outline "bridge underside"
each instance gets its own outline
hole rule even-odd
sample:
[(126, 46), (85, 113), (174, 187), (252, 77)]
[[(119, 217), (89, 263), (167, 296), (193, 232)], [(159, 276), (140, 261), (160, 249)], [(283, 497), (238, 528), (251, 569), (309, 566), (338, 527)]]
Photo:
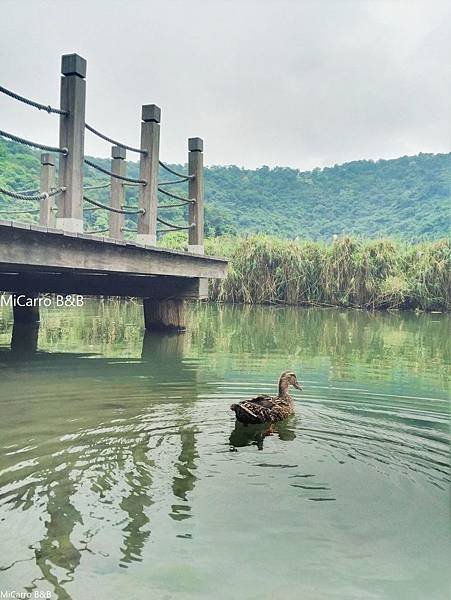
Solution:
[[(74, 294), (100, 296), (143, 297), (147, 325), (151, 323), (157, 327), (159, 318), (162, 324), (169, 319), (181, 319), (180, 303), (189, 298), (206, 298), (208, 278), (221, 278), (225, 276), (227, 265), (226, 259), (165, 249), (90, 235), (65, 232), (34, 225), (25, 225), (9, 222), (0, 221), (0, 291), (31, 296), (41, 293)], [(153, 322), (151, 313), (163, 311)], [(178, 328), (183, 328), (181, 323), (167, 323)], [(165, 306), (174, 314), (167, 316)]]

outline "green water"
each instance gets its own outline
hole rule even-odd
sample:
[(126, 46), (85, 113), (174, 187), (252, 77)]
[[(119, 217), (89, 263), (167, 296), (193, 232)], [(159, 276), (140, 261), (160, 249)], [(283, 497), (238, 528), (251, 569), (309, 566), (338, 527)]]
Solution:
[[(203, 306), (190, 308), (190, 332), (177, 336), (144, 335), (139, 305), (98, 301), (81, 308), (43, 311), (37, 354), (17, 345), (10, 351), (11, 326), (9, 310), (0, 313), (0, 590), (52, 591), (52, 598), (92, 599), (345, 600), (433, 600), (447, 598), (449, 579), (448, 449), (447, 342), (449, 318), (443, 315), (375, 314), (354, 311)], [(273, 391), (280, 371), (294, 368), (305, 389), (296, 393), (296, 416), (270, 433), (258, 428), (235, 428), (230, 403), (259, 393)]]

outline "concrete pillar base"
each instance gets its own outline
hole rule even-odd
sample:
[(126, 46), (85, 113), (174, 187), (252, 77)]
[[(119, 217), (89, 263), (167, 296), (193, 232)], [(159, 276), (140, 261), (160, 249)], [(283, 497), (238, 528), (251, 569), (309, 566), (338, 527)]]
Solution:
[(39, 312), (39, 294), (25, 293), (21, 294), (12, 294), (13, 317), (14, 323), (31, 324), (39, 323), (40, 319)]
[(177, 298), (175, 299), (157, 300), (147, 298), (143, 300), (145, 327), (147, 331), (175, 331), (182, 332), (186, 330), (186, 300)]
[(26, 323), (15, 322), (13, 326), (11, 342), (11, 351), (13, 355), (19, 359), (28, 358), (36, 353), (38, 346), (39, 322), (30, 323), (26, 324)]

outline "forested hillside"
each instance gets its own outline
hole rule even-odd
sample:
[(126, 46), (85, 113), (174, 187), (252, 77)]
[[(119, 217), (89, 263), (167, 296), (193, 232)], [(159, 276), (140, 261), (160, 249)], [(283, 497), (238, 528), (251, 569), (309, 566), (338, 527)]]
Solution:
[[(451, 154), (421, 154), (392, 160), (359, 161), (306, 172), (284, 167), (269, 168), (264, 166), (255, 170), (243, 169), (236, 166), (216, 166), (206, 169), (205, 177), (206, 195), (206, 229), (209, 234), (263, 232), (291, 238), (330, 239), (332, 235), (352, 234), (368, 237), (386, 236), (408, 240), (434, 239), (448, 235), (451, 199)], [(39, 153), (0, 138), (0, 185), (16, 190), (35, 188), (39, 180)], [(0, 196), (0, 218), (12, 217), (12, 211), (24, 207), (37, 208), (35, 204), (14, 201)], [(93, 229), (106, 227), (107, 217), (104, 211), (86, 212), (87, 226)], [(87, 186), (108, 180), (101, 174), (87, 167), (85, 180)], [(182, 209), (161, 212), (162, 217), (175, 222), (187, 222)], [(108, 188), (90, 193), (91, 197), (108, 203)], [(129, 162), (128, 173), (133, 177), (138, 177), (138, 164)], [(135, 189), (127, 188), (128, 203), (134, 204), (136, 196)], [(99, 164), (109, 168), (109, 160), (93, 159)], [(30, 214), (19, 217), (26, 221), (34, 220), (37, 216)], [(171, 165), (179, 170), (185, 169), (184, 165)], [(132, 217), (128, 221), (128, 227), (133, 228)], [(181, 187), (177, 191), (184, 194), (187, 190)]]

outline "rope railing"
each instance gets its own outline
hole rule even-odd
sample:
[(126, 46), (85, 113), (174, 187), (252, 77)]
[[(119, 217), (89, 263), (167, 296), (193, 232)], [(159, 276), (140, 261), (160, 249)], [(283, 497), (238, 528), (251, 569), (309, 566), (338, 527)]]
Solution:
[(186, 203), (184, 201), (183, 203), (168, 205), (159, 205), (158, 208), (161, 209), (170, 209), (180, 207), (185, 207), (186, 205)]
[(169, 181), (159, 182), (159, 185), (162, 186), (176, 185), (177, 184), (183, 183), (190, 180), (190, 176), (186, 176), (181, 179), (177, 180), (173, 180)]
[(2, 207), (0, 210), (8, 215), (13, 214), (36, 214), (40, 212), (40, 210), (38, 209), (31, 209), (13, 210), (9, 210), (6, 208)]
[(131, 210), (117, 209), (107, 205), (91, 199), (83, 195), (83, 199), (87, 202), (99, 208), (107, 210), (114, 213), (123, 214), (145, 214), (145, 209), (133, 209)]
[(44, 145), (39, 143), (28, 140), (0, 130), (0, 136), (10, 139), (13, 141), (32, 147), (33, 147), (50, 152), (56, 152), (65, 155), (69, 154), (67, 148), (62, 148)]
[(25, 194), (34, 194), (39, 192), (40, 190), (37, 188), (33, 189), (25, 190), (20, 190), (16, 193)]
[(181, 173), (178, 172), (169, 167), (164, 163), (160, 160), (159, 159), (159, 164), (163, 169), (172, 174), (178, 177), (189, 179), (194, 179), (195, 177), (196, 176), (192, 175)]
[(191, 229), (195, 226), (194, 223), (187, 226), (179, 226), (175, 224), (170, 223), (164, 220), (159, 217), (157, 217), (157, 221), (162, 224), (172, 228), (175, 230), (186, 230)]
[(135, 148), (125, 144), (117, 141), (103, 134), (86, 123), (84, 127), (92, 133), (105, 140), (115, 145), (134, 152), (146, 155), (147, 151), (139, 148)]
[(165, 190), (158, 187), (158, 191), (167, 196), (175, 199), (180, 200), (188, 204), (193, 204), (196, 202), (195, 199), (191, 199), (180, 196), (179, 195), (168, 192)]
[(162, 233), (166, 233), (176, 231), (179, 229), (175, 228), (158, 228), (156, 231), (157, 234)]
[(89, 191), (101, 189), (108, 187), (110, 187), (110, 182), (107, 182), (107, 183), (89, 186), (83, 188), (85, 192), (86, 191)]
[(59, 114), (64, 116), (68, 116), (70, 112), (56, 108), (49, 105), (45, 105), (29, 99), (14, 92), (0, 85), (0, 92), (30, 106), (37, 108), (39, 110), (43, 110), (49, 113)]
[(147, 185), (147, 181), (139, 179), (135, 179), (120, 175), (118, 175), (96, 164), (85, 158), (84, 163), (99, 171), (112, 177), (118, 179), (125, 181), (130, 182), (137, 184)]
[(20, 200), (44, 200), (54, 196), (62, 192), (66, 191), (66, 188), (62, 186), (55, 189), (49, 192), (45, 192), (32, 196), (16, 192), (0, 187), (0, 195), (4, 195)]

